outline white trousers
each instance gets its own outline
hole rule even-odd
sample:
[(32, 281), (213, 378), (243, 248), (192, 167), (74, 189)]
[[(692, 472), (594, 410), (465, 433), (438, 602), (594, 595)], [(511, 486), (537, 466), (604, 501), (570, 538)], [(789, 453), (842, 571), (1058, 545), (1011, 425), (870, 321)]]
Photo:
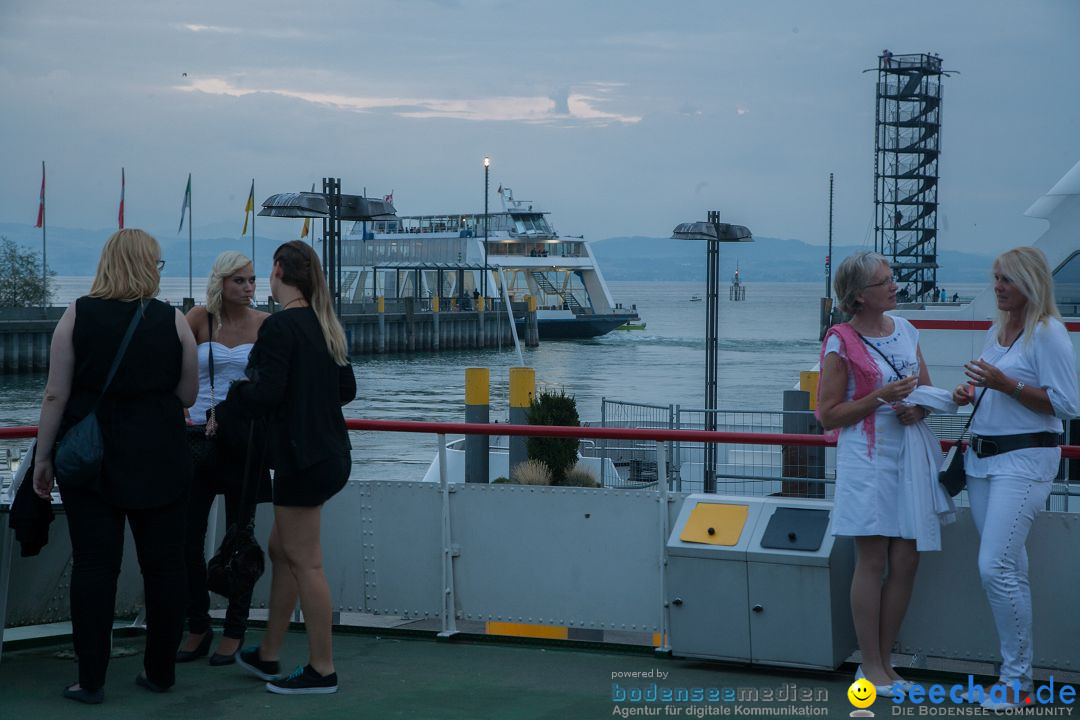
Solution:
[(968, 475), (967, 479), (969, 500), (976, 527), (981, 537), (978, 560), (980, 575), (992, 612), (999, 638), (1002, 663), (999, 680), (1008, 683), (1019, 679), (1021, 691), (1029, 691), (1033, 688), (1032, 673), (1032, 610), (1028, 571), (1028, 561), (1025, 544), (1035, 517), (1044, 507), (1052, 487), (1050, 479), (1034, 479), (1012, 475), (993, 475), (983, 478)]

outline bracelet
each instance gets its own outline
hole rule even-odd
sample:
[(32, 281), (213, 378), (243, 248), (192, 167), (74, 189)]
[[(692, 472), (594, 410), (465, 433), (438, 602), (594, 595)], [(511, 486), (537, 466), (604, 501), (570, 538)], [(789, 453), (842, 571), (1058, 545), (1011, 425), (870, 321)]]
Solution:
[(1011, 396), (1014, 399), (1019, 400), (1021, 393), (1025, 386), (1025, 383), (1019, 380), (1014, 390), (1012, 391)]

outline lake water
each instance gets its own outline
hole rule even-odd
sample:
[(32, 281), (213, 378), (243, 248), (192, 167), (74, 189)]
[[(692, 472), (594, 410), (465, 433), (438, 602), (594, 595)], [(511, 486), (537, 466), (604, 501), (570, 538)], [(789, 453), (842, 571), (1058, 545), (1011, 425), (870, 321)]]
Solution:
[[(535, 368), (538, 387), (562, 390), (575, 396), (582, 419), (600, 419), (601, 398), (660, 405), (679, 404), (687, 408), (704, 408), (705, 302), (691, 302), (690, 297), (705, 295), (704, 283), (650, 282), (608, 282), (614, 298), (626, 306), (634, 303), (648, 327), (640, 331), (617, 331), (593, 340), (544, 342), (537, 348), (523, 348), (526, 365)], [(811, 367), (817, 360), (820, 345), (817, 338), (821, 283), (748, 284), (745, 302), (728, 302), (726, 287), (721, 287), (718, 395), (721, 408), (776, 410), (782, 406), (782, 392), (798, 383), (799, 371)], [(466, 367), (491, 368), (491, 419), (506, 422), (508, 402), (508, 369), (519, 364), (517, 354), (510, 348), (504, 351), (458, 351), (435, 354), (363, 356), (354, 360), (359, 396), (345, 408), (346, 417), (457, 422), (464, 419), (464, 376)], [(435, 437), (398, 434), (353, 432), (355, 479), (419, 479), (435, 454)], [(36, 424), (45, 378), (42, 374), (0, 376), (0, 425)], [(66, 301), (89, 288), (88, 278), (58, 278), (59, 295)], [(160, 297), (176, 300), (187, 294), (187, 279), (165, 278)], [(961, 295), (972, 294), (979, 286), (956, 286)]]

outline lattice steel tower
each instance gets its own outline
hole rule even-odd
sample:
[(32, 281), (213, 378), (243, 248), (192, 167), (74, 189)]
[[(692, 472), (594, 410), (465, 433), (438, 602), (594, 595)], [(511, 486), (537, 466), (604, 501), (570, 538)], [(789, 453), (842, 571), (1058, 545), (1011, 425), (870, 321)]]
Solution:
[(941, 130), (942, 59), (934, 54), (894, 55), (885, 49), (878, 59), (876, 94), (875, 155), (875, 250), (889, 258), (901, 295), (913, 300), (930, 300), (936, 291), (937, 247), (938, 171)]

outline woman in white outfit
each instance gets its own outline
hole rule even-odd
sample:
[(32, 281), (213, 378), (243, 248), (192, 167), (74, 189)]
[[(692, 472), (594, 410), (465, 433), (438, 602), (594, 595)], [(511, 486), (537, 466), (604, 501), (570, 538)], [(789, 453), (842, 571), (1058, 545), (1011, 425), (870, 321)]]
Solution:
[(1052, 277), (1044, 254), (1036, 248), (1018, 247), (997, 257), (992, 270), (999, 317), (988, 332), (980, 358), (965, 365), (971, 384), (960, 384), (952, 395), (957, 404), (971, 403), (977, 387), (981, 398), (971, 424), (972, 442), (965, 457), (969, 500), (974, 520), (981, 537), (978, 562), (981, 579), (991, 608), (999, 638), (1002, 661), (998, 685), (1008, 688), (1007, 692), (988, 687), (982, 698), (984, 707), (1003, 709), (1025, 706), (1026, 696), (1032, 689), (1032, 611), (1025, 543), (1036, 514), (1044, 507), (1059, 467), (1062, 420), (1079, 414), (1076, 366), (1072, 343), (1056, 308)]
[(841, 309), (852, 315), (850, 322), (831, 327), (823, 343), (817, 414), (826, 430), (838, 429), (833, 534), (855, 537), (857, 559), (851, 590), (852, 613), (862, 660), (857, 676), (868, 679), (882, 696), (892, 697), (891, 687), (904, 681), (891, 666), (891, 652), (911, 595), (919, 558), (912, 529), (907, 526), (900, 458), (905, 426), (921, 421), (927, 413), (923, 407), (902, 402), (919, 385), (930, 385), (930, 378), (918, 346), (918, 331), (905, 319), (884, 314), (896, 306), (897, 286), (885, 257), (866, 251), (854, 254), (839, 265), (834, 285)]
[[(208, 420), (207, 411), (226, 397), (232, 381), (242, 377), (260, 327), (268, 315), (251, 307), (255, 289), (255, 274), (250, 259), (236, 251), (225, 251), (217, 257), (208, 278), (206, 307), (196, 306), (185, 316), (198, 344), (199, 394), (190, 411), (189, 441), (195, 459), (193, 481), (188, 507), (187, 535), (185, 548), (188, 577), (188, 637), (177, 653), (177, 662), (190, 662), (208, 655), (213, 638), (210, 622), (204, 546), (209, 512), (216, 495), (224, 495), (227, 525), (239, 514), (245, 465), (249, 460), (245, 447), (228, 448), (219, 443), (207, 444), (216, 432), (213, 422)], [(224, 636), (209, 662), (215, 666), (232, 664), (243, 639), (251, 600), (249, 592), (240, 597), (230, 598), (223, 629)], [(260, 466), (252, 469), (263, 486), (269, 480)], [(213, 390), (210, 375), (211, 350), (213, 355)], [(260, 494), (267, 500), (267, 488), (263, 487)]]

